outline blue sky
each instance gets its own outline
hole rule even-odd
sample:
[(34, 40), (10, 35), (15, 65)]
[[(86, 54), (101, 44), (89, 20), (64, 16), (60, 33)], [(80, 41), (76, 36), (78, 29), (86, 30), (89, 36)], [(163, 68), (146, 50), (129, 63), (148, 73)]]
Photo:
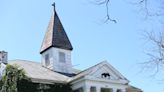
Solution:
[[(142, 30), (147, 29), (147, 30), (160, 27), (157, 21), (144, 21), (142, 15), (137, 12), (138, 8), (124, 0), (112, 0), (111, 4), (109, 8), (110, 12), (110, 16), (114, 19), (116, 19), (118, 23), (111, 23), (113, 22), (104, 23), (106, 11), (104, 6), (100, 5), (96, 5), (92, 2), (88, 0), (56, 0), (56, 9), (64, 27), (67, 33), (74, 48), (72, 55), (72, 61), (75, 68), (85, 69), (98, 63), (102, 61), (106, 60), (117, 69), (126, 77), (132, 82), (129, 83), (144, 90), (144, 92), (163, 92), (164, 82), (158, 80), (162, 79), (162, 72), (155, 77), (150, 77), (151, 73), (147, 71), (141, 72), (139, 71), (142, 69), (139, 63), (147, 60), (147, 57), (144, 52), (147, 45), (142, 37)], [(53, 0), (9, 0), (0, 0), (0, 50), (8, 51), (9, 55), (9, 60), (18, 59), (30, 60), (33, 61), (40, 62), (41, 58), (39, 52), (44, 35), (53, 10), (51, 4), (55, 1)]]

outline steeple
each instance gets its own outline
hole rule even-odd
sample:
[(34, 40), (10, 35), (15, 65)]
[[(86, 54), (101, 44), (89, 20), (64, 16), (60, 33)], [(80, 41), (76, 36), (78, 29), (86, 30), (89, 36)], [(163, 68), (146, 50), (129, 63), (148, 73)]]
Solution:
[(54, 7), (54, 12), (49, 23), (46, 34), (45, 35), (41, 48), (40, 52), (41, 54), (45, 51), (52, 47), (55, 47), (68, 50), (73, 50), (73, 48), (66, 33), (62, 24), (56, 12), (55, 7), (55, 3), (51, 5)]
[(50, 21), (44, 38), (43, 41), (41, 48), (40, 53), (42, 56), (42, 66), (43, 66), (54, 71), (62, 73), (71, 74), (72, 72), (72, 67), (71, 56), (71, 52), (73, 49), (73, 48), (66, 33), (56, 12), (55, 7), (55, 3), (53, 4), (54, 8), (54, 11)]

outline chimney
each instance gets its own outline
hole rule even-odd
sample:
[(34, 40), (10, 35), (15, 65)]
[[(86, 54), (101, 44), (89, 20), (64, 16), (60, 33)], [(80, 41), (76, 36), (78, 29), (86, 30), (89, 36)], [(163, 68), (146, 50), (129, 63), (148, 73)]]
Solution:
[(2, 63), (7, 64), (8, 62), (8, 53), (4, 51), (0, 51), (0, 63)]

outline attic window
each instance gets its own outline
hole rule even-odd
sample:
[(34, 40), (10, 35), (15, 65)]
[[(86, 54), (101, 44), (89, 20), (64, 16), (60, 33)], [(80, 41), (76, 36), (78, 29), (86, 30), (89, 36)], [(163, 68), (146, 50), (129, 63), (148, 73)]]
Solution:
[(101, 76), (103, 78), (110, 78), (112, 76), (108, 73), (102, 73)]
[(46, 54), (45, 57), (45, 65), (48, 66), (50, 64), (49, 55), (50, 54)]
[(59, 52), (59, 62), (61, 62), (65, 63), (66, 62), (65, 57), (65, 53), (61, 52)]

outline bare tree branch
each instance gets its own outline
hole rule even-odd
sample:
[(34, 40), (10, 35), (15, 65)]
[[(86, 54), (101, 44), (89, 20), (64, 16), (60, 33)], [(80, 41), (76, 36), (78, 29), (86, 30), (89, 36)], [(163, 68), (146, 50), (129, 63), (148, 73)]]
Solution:
[(117, 21), (116, 20), (111, 18), (109, 14), (109, 8), (110, 0), (96, 0), (96, 3), (99, 5), (105, 5), (106, 9), (106, 18), (105, 23), (109, 21), (111, 21), (115, 23), (117, 23)]
[[(164, 1), (164, 0), (157, 1), (151, 0), (140, 0), (138, 1), (134, 4), (138, 4), (142, 6), (142, 10), (145, 12), (145, 16), (146, 20), (148, 16), (149, 17), (158, 16), (156, 17), (164, 16), (164, 8), (162, 3), (164, 3), (164, 2), (161, 1)], [(152, 7), (155, 7), (155, 9), (153, 12)], [(156, 4), (152, 4), (156, 2), (157, 2), (159, 3), (155, 5)]]
[(148, 61), (147, 61), (143, 63), (142, 64), (147, 67), (148, 66), (152, 68), (150, 69), (154, 69), (154, 73), (150, 76), (154, 76), (162, 69), (160, 68), (164, 68), (163, 65), (164, 67), (164, 32), (162, 31), (157, 34), (156, 35), (153, 31), (151, 32), (146, 32), (145, 31), (146, 35), (144, 35), (151, 43), (151, 50), (150, 50), (145, 54), (147, 54), (149, 58)]
[[(148, 19), (148, 17), (158, 16), (156, 17), (164, 16), (164, 10), (163, 3), (164, 5), (164, 0), (159, 1), (149, 0), (138, 0), (134, 2), (133, 0), (133, 4), (138, 5), (142, 6), (141, 7), (141, 12), (142, 10), (145, 14), (145, 19)], [(111, 21), (115, 23), (117, 23), (117, 21), (116, 20), (111, 18), (110, 16), (109, 9), (110, 5), (108, 4), (110, 4), (110, 0), (95, 0), (98, 5), (105, 5), (106, 9), (106, 18), (105, 22)], [(160, 4), (161, 3), (161, 9), (160, 10), (161, 10), (159, 13), (159, 11), (157, 8), (159, 8), (160, 6), (153, 6), (156, 7), (156, 9), (154, 12), (152, 9), (151, 10), (153, 3), (154, 2), (158, 2)]]
[(108, 4), (109, 6), (109, 0), (105, 0), (107, 1), (106, 4), (106, 8), (107, 16), (106, 23), (109, 19), (109, 21), (114, 21), (112, 22), (117, 23), (117, 21), (113, 19), (110, 18), (109, 13), (109, 9)]
[[(145, 38), (146, 36), (148, 40), (149, 40), (151, 44), (149, 45), (153, 46), (151, 48), (146, 54), (149, 58), (148, 61), (141, 63), (145, 66), (143, 67), (146, 68), (153, 69), (152, 75), (150, 76), (154, 76), (162, 69), (160, 68), (164, 69), (164, 31), (160, 31), (156, 30), (160, 33), (156, 34), (156, 33), (152, 31), (153, 32), (146, 32)], [(155, 17), (156, 20), (158, 16), (159, 17), (163, 18), (164, 14), (164, 0), (157, 1), (153, 0), (135, 0), (137, 1), (133, 1), (135, 5), (140, 5), (141, 7), (141, 13), (144, 13), (145, 17), (145, 19), (148, 19), (148, 17)], [(117, 23), (117, 21), (111, 18), (110, 15), (109, 8), (111, 1), (109, 0), (97, 0), (97, 3), (100, 5), (105, 5), (106, 9), (106, 20), (105, 22), (111, 21), (115, 23)], [(154, 3), (158, 3), (159, 4), (154, 4)], [(161, 7), (161, 8), (158, 7), (162, 6)], [(163, 20), (162, 18), (161, 20)], [(155, 9), (152, 9), (153, 8)]]

